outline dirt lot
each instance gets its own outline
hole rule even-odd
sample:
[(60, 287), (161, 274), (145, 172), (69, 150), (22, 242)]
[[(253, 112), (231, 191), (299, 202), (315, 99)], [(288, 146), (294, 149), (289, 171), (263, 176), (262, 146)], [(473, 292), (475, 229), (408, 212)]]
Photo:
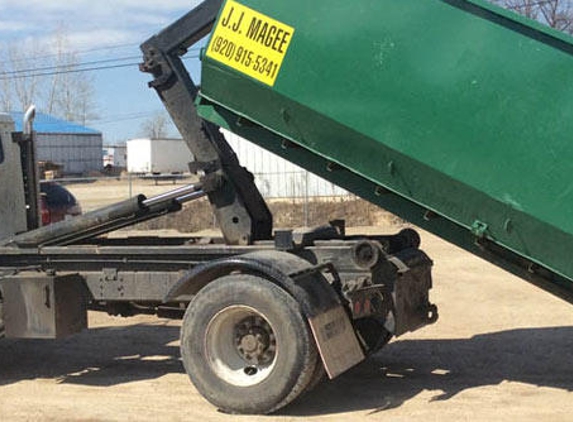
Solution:
[(440, 319), (437, 324), (395, 340), (375, 356), (336, 380), (326, 383), (276, 415), (268, 417), (243, 417), (220, 414), (199, 396), (183, 371), (178, 352), (178, 322), (146, 317), (127, 319), (113, 318), (94, 313), (90, 315), (91, 331), (57, 342), (7, 340), (0, 342), (0, 421), (39, 420), (167, 420), (241, 421), (266, 420), (292, 421), (361, 420), (407, 421), (514, 420), (570, 420), (573, 412), (573, 365), (571, 357), (573, 346), (573, 307), (429, 235), (423, 235), (423, 247), (435, 260), (433, 300), (440, 306)]

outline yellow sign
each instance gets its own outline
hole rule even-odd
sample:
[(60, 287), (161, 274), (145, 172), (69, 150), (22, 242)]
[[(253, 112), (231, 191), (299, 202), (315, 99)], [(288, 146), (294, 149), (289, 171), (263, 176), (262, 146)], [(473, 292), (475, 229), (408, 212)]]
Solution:
[(272, 87), (279, 73), (294, 33), (294, 28), (282, 23), (245, 6), (233, 0), (228, 0), (223, 10), (207, 50), (207, 56)]

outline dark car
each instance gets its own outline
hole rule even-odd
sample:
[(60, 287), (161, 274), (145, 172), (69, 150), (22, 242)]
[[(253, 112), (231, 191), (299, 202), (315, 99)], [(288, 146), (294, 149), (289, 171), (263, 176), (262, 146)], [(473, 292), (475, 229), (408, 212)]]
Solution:
[(80, 206), (76, 199), (66, 188), (59, 184), (54, 182), (44, 182), (40, 184), (40, 205), (42, 225), (47, 225), (70, 218), (74, 216), (80, 215), (82, 211)]

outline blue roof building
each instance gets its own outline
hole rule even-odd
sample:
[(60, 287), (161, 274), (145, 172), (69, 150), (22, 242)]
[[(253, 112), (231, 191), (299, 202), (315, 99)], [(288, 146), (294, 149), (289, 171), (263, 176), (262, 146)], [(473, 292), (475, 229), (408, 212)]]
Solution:
[[(44, 113), (37, 113), (34, 122), (34, 129), (36, 133), (36, 148), (38, 161), (49, 161), (63, 166), (63, 175), (85, 175), (95, 171), (101, 171), (103, 166), (102, 157), (103, 141), (101, 132), (90, 128), (60, 119)], [(14, 120), (17, 132), (22, 130), (24, 113), (18, 112), (9, 113)]]
[[(66, 121), (44, 113), (37, 113), (34, 122), (34, 128), (37, 133), (46, 133), (75, 134), (80, 134), (101, 135), (101, 132), (90, 128)], [(11, 112), (10, 115), (15, 120), (16, 131), (22, 131), (24, 112)]]

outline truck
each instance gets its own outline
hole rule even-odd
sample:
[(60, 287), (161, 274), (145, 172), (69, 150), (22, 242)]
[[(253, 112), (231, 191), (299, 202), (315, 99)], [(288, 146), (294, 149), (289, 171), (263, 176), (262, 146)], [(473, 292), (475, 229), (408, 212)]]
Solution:
[[(208, 0), (142, 44), (142, 71), (151, 74), (150, 87), (155, 90), (195, 159), (188, 165), (199, 181), (149, 199), (142, 195), (45, 228), (38, 225), (32, 109), (27, 114), (23, 132), (14, 134), (11, 119), (0, 116), (2, 148), (0, 163), (1, 188), (0, 221), (1, 314), (6, 338), (60, 338), (86, 328), (87, 309), (125, 316), (146, 313), (182, 318), (180, 346), (183, 364), (193, 384), (206, 399), (224, 412), (265, 414), (277, 411), (327, 378), (335, 378), (379, 350), (394, 337), (436, 322), (439, 310), (430, 300), (432, 260), (420, 249), (420, 235), (412, 228), (384, 236), (346, 235), (343, 220), (312, 228), (273, 230), (272, 217), (249, 172), (243, 167), (219, 130), (227, 129), (568, 301), (572, 301), (573, 265), (569, 258), (573, 240), (573, 227), (567, 216), (573, 202), (570, 180), (571, 131), (573, 39), (481, 0), (400, 0), (316, 1)], [(184, 203), (207, 196), (221, 230), (222, 239), (110, 238), (105, 233), (181, 209)], [(206, 37), (200, 85), (195, 83), (182, 63), (186, 52)], [(549, 70), (553, 78), (539, 78)]]
[(127, 145), (104, 145), (102, 152), (103, 158), (103, 168), (108, 171), (114, 170), (119, 171), (127, 169)]
[(185, 142), (181, 139), (158, 139), (140, 138), (138, 139), (131, 139), (126, 142), (127, 150), (127, 169), (130, 173), (146, 175), (162, 175), (180, 174), (188, 172), (188, 163), (194, 159)]

